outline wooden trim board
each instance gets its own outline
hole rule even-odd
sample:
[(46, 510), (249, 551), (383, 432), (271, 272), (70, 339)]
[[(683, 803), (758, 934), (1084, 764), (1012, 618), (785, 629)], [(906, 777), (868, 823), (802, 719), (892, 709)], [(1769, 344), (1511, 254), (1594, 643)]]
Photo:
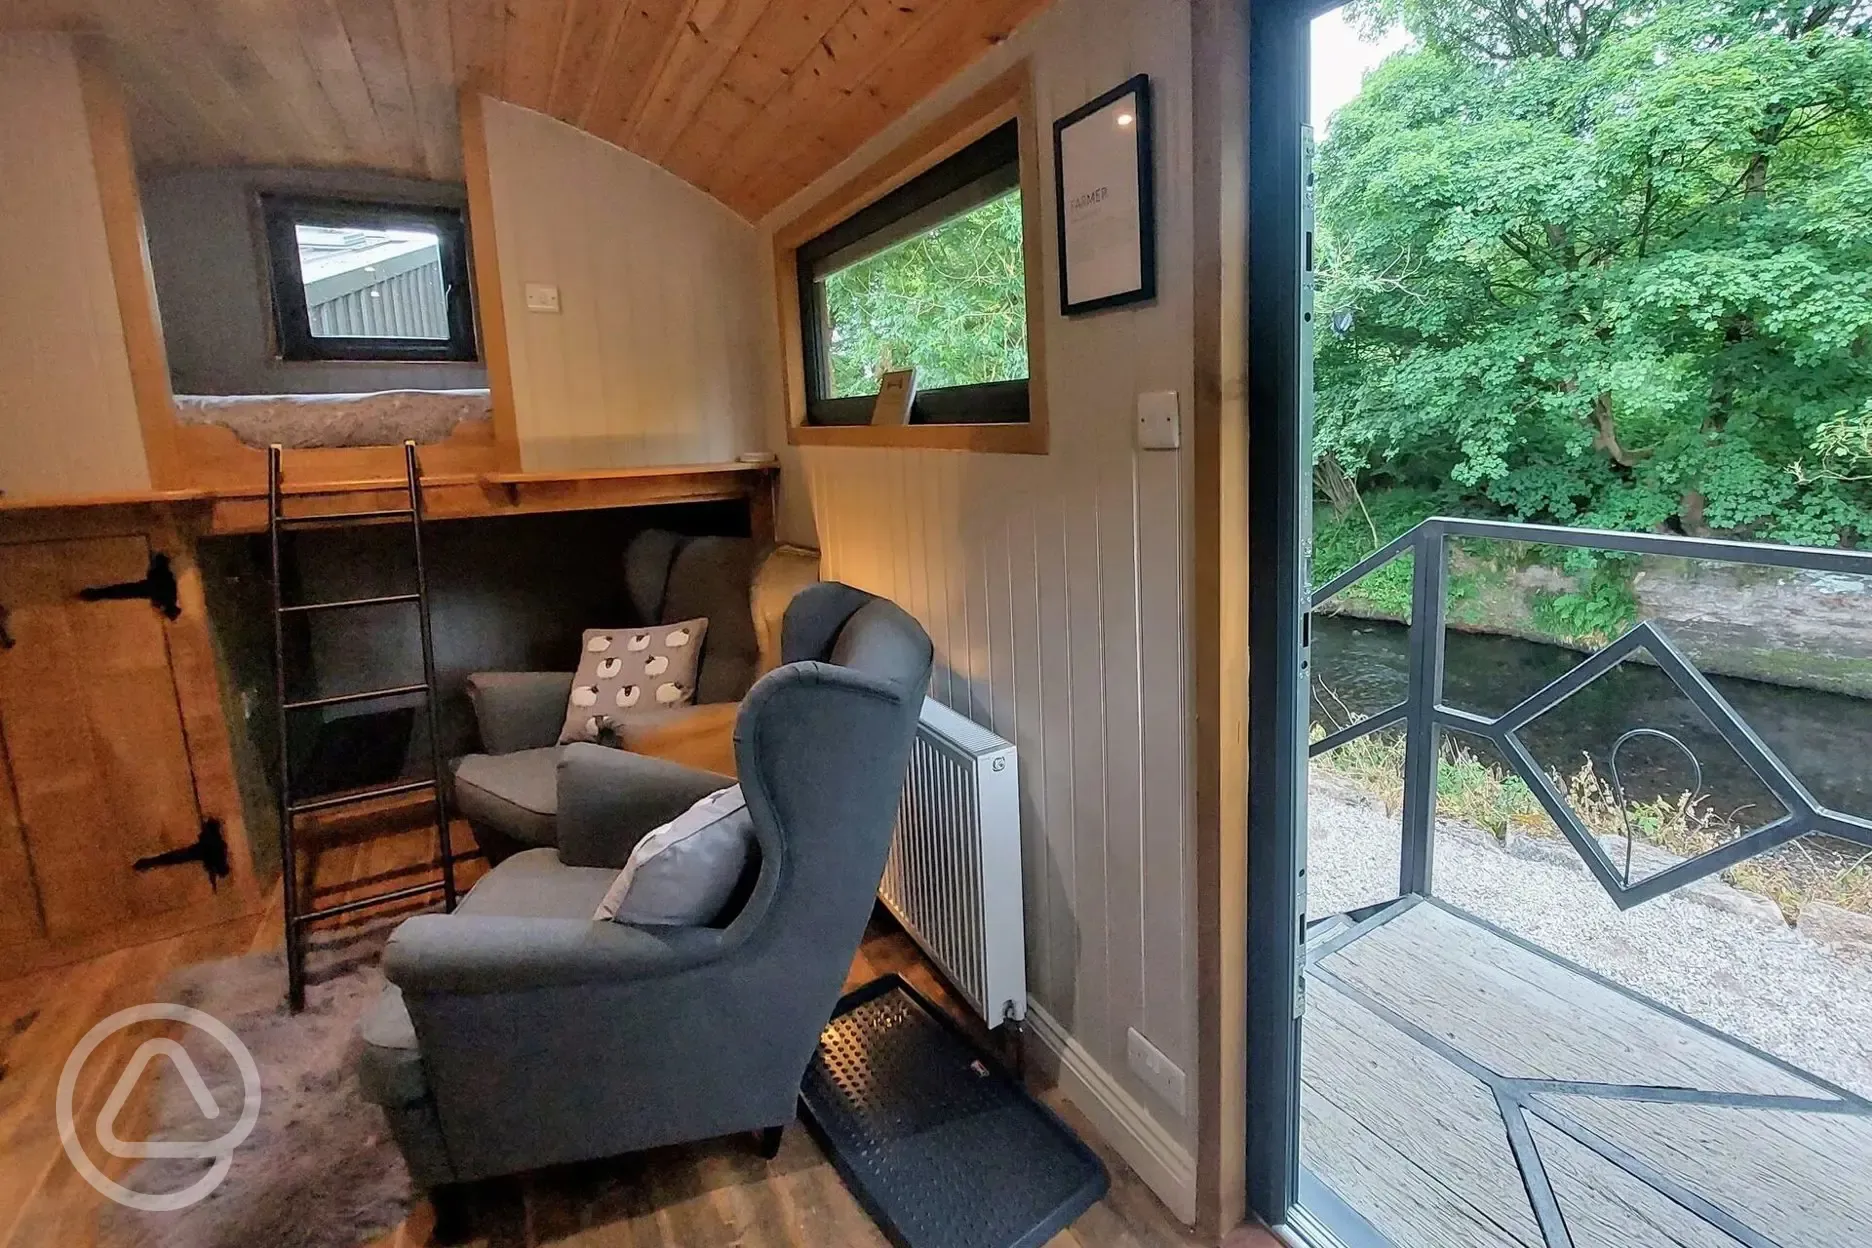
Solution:
[(1056, 1068), (1058, 1089), (1089, 1119), (1099, 1134), (1144, 1181), (1175, 1217), (1187, 1225), (1197, 1222), (1197, 1168), (1188, 1151), (1052, 1016), (1030, 999), (1027, 1016), (1028, 1031), (1047, 1052), (1048, 1062)]
[[(424, 474), (425, 513), (432, 520), (746, 499), (755, 538), (771, 537), (773, 464), (728, 463), (557, 473)], [(96, 496), (87, 498), (0, 500), (0, 541), (28, 540), (80, 529), (86, 534), (147, 532), (151, 509), (174, 517), (181, 531), (195, 536), (264, 531), (267, 524), (266, 488), (264, 482), (241, 487)], [(290, 514), (305, 515), (405, 507), (405, 481), (387, 474), (368, 478), (287, 482), (284, 491)]]
[[(995, 453), (1046, 454), (1048, 447), (1045, 327), (1047, 305), (1043, 277), (1043, 200), (1039, 160), (1042, 140), (1029, 65), (1025, 61), (998, 77), (779, 230), (774, 235), (774, 267), (789, 445), (910, 447)], [(796, 254), (800, 246), (867, 205), (1011, 120), (1019, 121), (1029, 386), (1029, 420), (1021, 424), (862, 426), (814, 426), (806, 423), (807, 396), (801, 354), (803, 340)]]
[(1247, 1063), (1248, 573), (1246, 358), (1246, 148), (1247, 16), (1245, 0), (1193, 0), (1192, 17), (1195, 388), (1191, 416), (1194, 518), (1191, 623), (1195, 812), (1197, 1035), (1197, 1086), (1202, 1092), (1197, 1121), (1195, 1224), (1211, 1243), (1244, 1221), (1246, 1210)]
[(495, 468), (517, 472), (522, 466), (503, 290), (496, 235), (494, 202), (487, 149), (484, 97), (474, 88), (462, 88), (458, 97), (464, 178), (467, 188), (471, 267), (476, 297), (479, 339), (492, 403)]
[(177, 424), (173, 407), (172, 390), (123, 95), (95, 44), (81, 39), (73, 47), (100, 201), (108, 254), (150, 482), (155, 489), (172, 489), (184, 483), (176, 442)]

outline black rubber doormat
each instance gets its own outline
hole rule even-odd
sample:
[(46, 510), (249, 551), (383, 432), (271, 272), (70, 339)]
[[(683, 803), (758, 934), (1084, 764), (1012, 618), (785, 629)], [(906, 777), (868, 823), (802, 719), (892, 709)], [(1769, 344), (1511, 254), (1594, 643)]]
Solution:
[(857, 1200), (898, 1248), (1038, 1248), (1104, 1195), (1110, 1182), (1100, 1159), (1061, 1120), (898, 976), (890, 974), (843, 997), (804, 1076), (802, 1099), (806, 1121)]

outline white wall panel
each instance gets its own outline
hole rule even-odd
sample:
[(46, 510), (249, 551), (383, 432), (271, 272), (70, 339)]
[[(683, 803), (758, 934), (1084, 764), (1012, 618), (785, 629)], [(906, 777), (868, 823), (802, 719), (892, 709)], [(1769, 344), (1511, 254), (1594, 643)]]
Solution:
[(10, 498), (95, 495), (147, 490), (150, 483), (109, 257), (90, 141), (72, 48), (63, 34), (0, 35), (0, 295), (0, 489)]
[(934, 695), (1020, 746), (1031, 993), (1175, 1139), (1193, 1145), (1193, 1117), (1168, 1108), (1125, 1069), (1125, 1029), (1135, 1027), (1187, 1071), (1192, 1106), (1196, 1089), (1189, 662), (1186, 638), (1190, 518), (1188, 452), (1137, 452), (1132, 421), (1139, 390), (1176, 389), (1188, 414), (1193, 384), (1190, 19), (1182, 0), (1061, 0), (992, 55), (764, 224), (774, 228), (1013, 62), (1031, 58), (1042, 128), (1135, 73), (1149, 72), (1154, 93), (1160, 296), (1155, 302), (1067, 320), (1058, 316), (1051, 149), (1042, 154), (1051, 453), (1037, 456), (862, 448), (787, 448), (776, 395), (770, 399), (770, 434), (784, 453), (782, 535), (822, 545), (824, 574), (891, 596), (926, 623), (939, 653)]
[[(757, 230), (714, 199), (649, 162), (539, 113), (491, 99), (485, 102), (488, 154), (522, 465), (531, 472), (732, 460), (740, 452), (762, 448), (772, 306), (765, 248)], [(528, 312), (524, 303), (527, 283), (554, 284), (561, 300), (559, 313)]]

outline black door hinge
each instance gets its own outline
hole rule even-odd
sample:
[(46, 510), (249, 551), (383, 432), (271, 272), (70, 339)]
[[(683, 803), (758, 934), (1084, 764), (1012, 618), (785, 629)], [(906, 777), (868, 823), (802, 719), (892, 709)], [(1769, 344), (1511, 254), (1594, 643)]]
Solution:
[(89, 602), (143, 598), (149, 600), (169, 621), (179, 618), (178, 585), (168, 555), (159, 552), (151, 554), (147, 572), (143, 580), (84, 588), (77, 595), (80, 600)]
[(139, 859), (133, 863), (133, 869), (140, 872), (156, 868), (195, 862), (201, 864), (211, 883), (211, 888), (217, 886), (218, 880), (232, 874), (227, 844), (220, 820), (211, 817), (201, 820), (201, 829), (197, 840), (191, 845)]

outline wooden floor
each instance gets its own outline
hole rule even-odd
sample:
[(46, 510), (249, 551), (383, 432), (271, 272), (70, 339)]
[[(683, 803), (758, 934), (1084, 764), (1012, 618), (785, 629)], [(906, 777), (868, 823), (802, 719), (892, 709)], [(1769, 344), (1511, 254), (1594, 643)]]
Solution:
[[(775, 1162), (762, 1161), (747, 1141), (728, 1140), (548, 1171), (481, 1185), (476, 1194), (476, 1246), (518, 1248), (560, 1244), (599, 1248), (889, 1248), (803, 1129), (789, 1130)], [(96, 1021), (121, 1008), (160, 999), (159, 986), (175, 969), (197, 961), (279, 946), (278, 904), (263, 920), (232, 923), (0, 984), (0, 1248), (100, 1248), (94, 1222), (103, 1200), (74, 1171), (59, 1144), (51, 1106), (62, 1065), (78, 1040)], [(1048, 1098), (1104, 1154), (1113, 1179), (1112, 1193), (1051, 1242), (1051, 1248), (1180, 1248), (1197, 1243), (1102, 1142), (1069, 1104)], [(418, 878), (431, 847), (418, 833), (337, 841), (317, 856), (308, 871), (320, 905), (344, 900), (347, 880), (371, 879), (373, 892)], [(901, 972), (934, 1000), (955, 1004), (906, 935), (881, 922), (868, 935), (851, 972), (854, 985), (889, 971)], [(123, 1032), (88, 1062), (75, 1099), (82, 1121), (94, 1118), (129, 1054), (131, 1038)], [(414, 1248), (431, 1243), (432, 1211), (420, 1203), (406, 1224), (361, 1248)], [(148, 1125), (142, 1105), (133, 1100), (119, 1136), (137, 1140)], [(1241, 1231), (1227, 1241), (1232, 1248), (1275, 1244), (1263, 1231)], [(131, 1163), (119, 1161), (105, 1170), (117, 1178)], [(465, 867), (469, 879), (480, 873), (479, 863)]]
[(1581, 1248), (1734, 1248), (1739, 1242), (1795, 1248), (1864, 1248), (1872, 1231), (1872, 1105), (1615, 987), (1438, 902), (1405, 902), (1360, 928), (1327, 929), (1313, 941), (1303, 1052), (1302, 1145), (1317, 1214), (1403, 1248), (1529, 1248), (1568, 1242)]

